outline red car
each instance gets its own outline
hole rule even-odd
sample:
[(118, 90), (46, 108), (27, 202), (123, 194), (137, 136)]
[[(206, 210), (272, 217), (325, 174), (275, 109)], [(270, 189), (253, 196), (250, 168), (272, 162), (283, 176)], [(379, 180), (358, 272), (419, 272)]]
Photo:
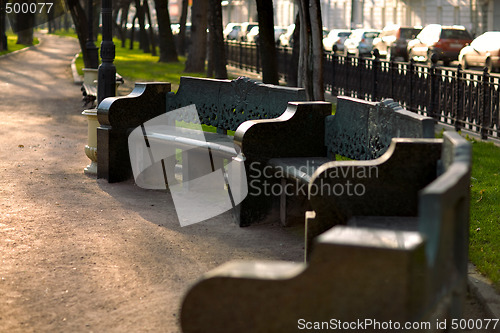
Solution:
[(461, 49), (466, 45), (472, 42), (472, 39), (468, 31), (462, 26), (444, 26), (437, 24), (430, 24), (423, 29), (417, 36), (418, 37), (408, 42), (408, 50), (409, 58), (412, 58), (418, 61), (425, 61), (430, 62), (432, 54), (436, 54), (438, 56), (438, 60), (442, 60), (445, 66), (449, 65), (451, 61), (457, 60)]

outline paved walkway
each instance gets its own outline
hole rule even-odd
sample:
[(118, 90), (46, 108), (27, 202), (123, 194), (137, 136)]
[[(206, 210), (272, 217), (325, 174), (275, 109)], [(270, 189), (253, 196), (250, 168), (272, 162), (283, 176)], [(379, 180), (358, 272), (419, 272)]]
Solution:
[[(80, 87), (72, 84), (69, 63), (79, 47), (75, 40), (51, 36), (41, 36), (42, 43), (35, 48), (0, 59), (0, 332), (178, 332), (179, 309), (184, 291), (204, 273), (231, 259), (272, 259), (301, 261), (302, 257), (302, 226), (283, 229), (276, 223), (270, 222), (242, 229), (232, 223), (229, 214), (185, 228), (179, 226), (170, 197), (165, 193), (142, 190), (130, 182), (111, 184), (85, 176), (82, 170), (89, 161), (83, 152), (87, 134), (86, 120), (81, 116)], [(468, 318), (486, 318), (474, 299), (469, 299), (467, 311)]]

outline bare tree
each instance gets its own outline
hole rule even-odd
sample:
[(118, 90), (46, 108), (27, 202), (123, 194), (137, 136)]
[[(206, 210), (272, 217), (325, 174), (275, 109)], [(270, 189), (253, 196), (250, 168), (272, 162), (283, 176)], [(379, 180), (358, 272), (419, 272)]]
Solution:
[(323, 69), (323, 56), (322, 33), (322, 26), (320, 0), (300, 0), (299, 15), (300, 13), (300, 51), (298, 77), (298, 85), (306, 89), (306, 96), (308, 100), (324, 100)]
[(168, 8), (168, 0), (155, 0), (155, 5), (157, 14), (157, 18), (159, 31), (159, 41), (160, 53), (159, 62), (177, 62), (178, 58), (177, 54), (174, 40), (171, 27), (171, 23)]
[(277, 55), (274, 36), (274, 23), (273, 0), (256, 0), (259, 25), (259, 37), (258, 39), (260, 56), (262, 63), (262, 79), (264, 83), (278, 84), (279, 80), (277, 64)]
[(191, 43), (185, 69), (186, 72), (203, 72), (205, 68), (205, 64), (207, 43), (207, 31), (208, 9), (209, 1), (203, 0), (193, 0), (192, 12)]

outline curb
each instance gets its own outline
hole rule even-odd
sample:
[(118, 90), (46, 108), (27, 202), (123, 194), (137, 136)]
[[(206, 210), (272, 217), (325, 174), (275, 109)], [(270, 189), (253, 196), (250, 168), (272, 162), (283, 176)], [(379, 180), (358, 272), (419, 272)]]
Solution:
[[(468, 288), (470, 292), (478, 301), (481, 305), (488, 316), (489, 319), (500, 319), (500, 296), (493, 287), (491, 282), (485, 277), (478, 272), (473, 264), (469, 263), (468, 268)], [(497, 325), (496, 332), (500, 332), (500, 325)]]
[(43, 43), (43, 39), (37, 36), (39, 43), (35, 45), (29, 46), (22, 49), (18, 50), (2, 55), (0, 55), (0, 59), (10, 57), (10, 56), (25, 52), (28, 50), (31, 50), (36, 48), (42, 44)]
[(79, 56), (79, 53), (77, 53), (74, 57), (71, 62), (71, 67), (73, 79), (73, 81), (75, 85), (79, 85), (83, 84), (83, 78), (82, 76), (78, 74), (78, 72), (76, 68), (76, 60)]

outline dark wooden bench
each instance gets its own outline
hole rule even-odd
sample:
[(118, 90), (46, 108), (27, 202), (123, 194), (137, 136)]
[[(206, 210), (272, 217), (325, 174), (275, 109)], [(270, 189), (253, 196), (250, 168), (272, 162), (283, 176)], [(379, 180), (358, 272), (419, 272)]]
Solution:
[[(468, 244), (469, 194), (471, 163), (471, 145), (455, 132), (445, 132), (443, 139), (404, 139), (404, 146), (429, 145), (432, 151), (437, 147), (440, 152), (434, 171), (434, 179), (419, 192), (417, 213), (414, 217), (400, 216), (378, 216), (380, 210), (370, 204), (371, 197), (363, 197), (367, 207), (359, 217), (353, 216), (349, 225), (337, 225), (316, 238), (309, 263), (300, 263), (277, 261), (237, 261), (227, 263), (207, 273), (187, 291), (182, 304), (181, 323), (183, 333), (198, 332), (209, 326), (213, 331), (236, 332), (300, 332), (307, 328), (334, 329), (329, 325), (337, 325), (362, 322), (365, 326), (348, 327), (353, 330), (382, 331), (387, 327), (375, 327), (375, 323), (396, 323), (429, 322), (432, 326), (421, 330), (436, 330), (436, 322), (461, 318), (466, 293)], [(319, 211), (307, 212), (309, 222), (320, 216)], [(379, 183), (378, 193), (393, 190)], [(352, 161), (361, 166), (374, 161)], [(399, 205), (396, 198), (385, 205)], [(397, 331), (406, 331), (402, 325)]]
[[(373, 160), (379, 158), (385, 154), (389, 148), (393, 138), (434, 138), (434, 122), (432, 118), (422, 116), (405, 110), (397, 103), (390, 99), (377, 103), (346, 97), (338, 97), (336, 114), (326, 118), (325, 125), (325, 142), (326, 152), (325, 156), (313, 157), (297, 157), (273, 158), (269, 160), (269, 165), (273, 167), (275, 174), (281, 175), (281, 185), (284, 189), (290, 182), (297, 188), (307, 189), (305, 197), (320, 195), (309, 191), (312, 189), (320, 189), (320, 184), (311, 184), (311, 179), (318, 168), (324, 168), (339, 155), (354, 160)], [(287, 200), (297, 200), (283, 191), (280, 198), (280, 216), (282, 225), (288, 225)], [(302, 220), (305, 209), (298, 211), (298, 218)], [(416, 158), (423, 158), (415, 156), (407, 163), (411, 163)], [(417, 182), (421, 188), (427, 183)], [(393, 182), (399, 181), (395, 177)], [(336, 186), (332, 182), (330, 186)], [(350, 197), (347, 193), (344, 197)], [(388, 173), (392, 173), (389, 168)], [(416, 199), (416, 191), (414, 193)]]

